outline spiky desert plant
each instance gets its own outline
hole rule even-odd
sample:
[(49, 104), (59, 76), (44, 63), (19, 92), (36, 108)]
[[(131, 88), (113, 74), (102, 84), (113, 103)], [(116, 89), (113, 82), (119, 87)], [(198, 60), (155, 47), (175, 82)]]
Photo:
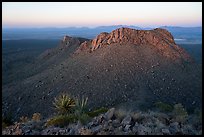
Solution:
[(74, 106), (75, 108), (75, 100), (67, 95), (68, 94), (62, 94), (57, 98), (55, 98), (55, 102), (54, 100), (53, 104), (60, 114), (65, 114), (74, 112), (73, 111)]
[(176, 122), (180, 122), (181, 123), (185, 122), (188, 116), (188, 113), (187, 112), (181, 103), (177, 103), (179, 104), (175, 104), (174, 107), (173, 113), (174, 117), (174, 119)]
[(80, 115), (80, 114), (88, 112), (87, 111), (87, 105), (88, 97), (84, 98), (83, 96), (82, 98), (76, 99), (76, 101), (75, 112)]

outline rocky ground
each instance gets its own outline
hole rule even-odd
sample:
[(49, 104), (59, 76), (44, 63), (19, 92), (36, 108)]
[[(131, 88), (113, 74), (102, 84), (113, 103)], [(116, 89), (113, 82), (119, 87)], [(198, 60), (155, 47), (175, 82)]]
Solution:
[(176, 120), (174, 115), (170, 114), (153, 111), (140, 112), (131, 112), (123, 111), (119, 109), (111, 108), (107, 112), (93, 118), (85, 124), (81, 124), (79, 121), (75, 123), (71, 123), (67, 126), (63, 127), (48, 126), (50, 127), (45, 126), (47, 119), (38, 121), (33, 120), (29, 120), (26, 122), (17, 122), (13, 125), (5, 128), (1, 131), (3, 135), (202, 135), (202, 122), (199, 118), (194, 115), (189, 115), (187, 119), (183, 121)]

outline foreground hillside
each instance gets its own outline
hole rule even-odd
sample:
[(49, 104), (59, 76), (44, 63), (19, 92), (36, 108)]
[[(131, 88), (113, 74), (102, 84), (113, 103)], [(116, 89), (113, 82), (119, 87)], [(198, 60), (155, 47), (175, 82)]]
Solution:
[(115, 106), (121, 103), (127, 102), (133, 102), (131, 106), (133, 110), (151, 108), (154, 103), (160, 101), (171, 104), (182, 103), (188, 111), (194, 110), (196, 107), (201, 108), (202, 94), (202, 73), (201, 69), (186, 52), (184, 49), (176, 45), (171, 34), (167, 31), (163, 29), (157, 29), (145, 31), (126, 28), (121, 28), (108, 33), (102, 33), (92, 40), (82, 40), (67, 36), (60, 42), (59, 46), (43, 53), (36, 59), (34, 63), (24, 67), (24, 73), (31, 73), (31, 75), (23, 80), (14, 82), (7, 85), (3, 86), (3, 110), (3, 115), (7, 115), (11, 113), (13, 118), (17, 120), (22, 116), (30, 116), (34, 113), (39, 112), (45, 117), (50, 116), (53, 112), (52, 102), (55, 97), (62, 93), (67, 93), (73, 96), (83, 96), (92, 98), (87, 105), (92, 109), (104, 106), (107, 107)]

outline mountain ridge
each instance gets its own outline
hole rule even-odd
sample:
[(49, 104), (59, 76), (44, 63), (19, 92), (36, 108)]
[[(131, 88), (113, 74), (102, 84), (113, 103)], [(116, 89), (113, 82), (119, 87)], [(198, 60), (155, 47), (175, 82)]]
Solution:
[(156, 47), (164, 53), (164, 56), (169, 57), (170, 51), (168, 51), (168, 48), (164, 48), (170, 45), (175, 51), (180, 53), (178, 54), (175, 53), (174, 56), (182, 56), (180, 57), (187, 61), (192, 61), (192, 59), (183, 49), (178, 46), (177, 46), (171, 33), (166, 30), (161, 28), (157, 28), (152, 30), (139, 30), (128, 28), (121, 27), (123, 28), (119, 28), (109, 33), (105, 32), (103, 32), (96, 36), (96, 38), (89, 41), (86, 41), (80, 45), (80, 46), (76, 52), (77, 53), (78, 53), (82, 50), (89, 50), (89, 52), (92, 52), (100, 47), (105, 46), (107, 46), (113, 43), (117, 43), (122, 44), (131, 43), (135, 45), (150, 44), (154, 45)]
[[(54, 98), (62, 93), (67, 93), (71, 96), (84, 96), (90, 99), (87, 105), (92, 109), (104, 106), (109, 107), (125, 102), (136, 101), (134, 105), (135, 109), (142, 108), (150, 108), (155, 101), (160, 101), (170, 103), (178, 102), (183, 104), (186, 108), (191, 109), (201, 105), (202, 82), (201, 75), (201, 71), (196, 64), (185, 57), (186, 53), (179, 47), (178, 51), (172, 48), (169, 44), (178, 47), (174, 43), (172, 36), (167, 31), (160, 29), (149, 31), (145, 31), (128, 29), (120, 29), (124, 32), (120, 34), (121, 30), (117, 29), (111, 33), (103, 33), (97, 36), (96, 39), (90, 41), (85, 39), (80, 42), (77, 38), (66, 36), (60, 41), (58, 46), (50, 51), (43, 52), (42, 57), (37, 59), (34, 63), (24, 67), (21, 73), (31, 73), (31, 75), (22, 80), (14, 82), (4, 86), (2, 90), (3, 100), (2, 110), (4, 114), (12, 112), (17, 120), (21, 115), (31, 115), (36, 112), (40, 113), (44, 116), (48, 116), (53, 113), (52, 103)], [(137, 34), (141, 35), (145, 34), (143, 43), (139, 38)], [(85, 48), (76, 54), (75, 51), (79, 48)], [(162, 47), (166, 54), (158, 50)], [(98, 47), (102, 42), (105, 46)], [(161, 45), (154, 45), (158, 42), (161, 42)], [(90, 53), (90, 48), (95, 50)], [(172, 59), (167, 56), (171, 56), (174, 55)], [(106, 45), (108, 41), (110, 45)], [(51, 57), (48, 53), (52, 54)], [(154, 36), (156, 37), (154, 42)]]

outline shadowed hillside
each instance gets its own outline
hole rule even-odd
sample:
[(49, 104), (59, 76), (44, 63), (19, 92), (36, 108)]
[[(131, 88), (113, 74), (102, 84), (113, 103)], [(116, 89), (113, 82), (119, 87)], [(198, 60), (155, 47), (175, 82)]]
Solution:
[(121, 103), (135, 101), (135, 108), (151, 108), (152, 104), (157, 101), (161, 101), (174, 104), (182, 103), (188, 110), (201, 106), (201, 96), (202, 88), (201, 67), (197, 65), (186, 51), (175, 44), (173, 37), (166, 29), (142, 30), (138, 30), (126, 28), (120, 28), (108, 33), (100, 33), (95, 39), (91, 40), (80, 39), (67, 36), (63, 39), (57, 47), (46, 51), (37, 58), (34, 63), (24, 67), (25, 72), (34, 74), (20, 81), (3, 86), (3, 113), (13, 112), (15, 118), (24, 115), (31, 115), (36, 112), (40, 112), (43, 116), (47, 116), (53, 113), (52, 103), (53, 99), (62, 92), (66, 92), (73, 96), (77, 96), (82, 95), (91, 98), (88, 104), (89, 108), (94, 108), (104, 106), (114, 106)]

